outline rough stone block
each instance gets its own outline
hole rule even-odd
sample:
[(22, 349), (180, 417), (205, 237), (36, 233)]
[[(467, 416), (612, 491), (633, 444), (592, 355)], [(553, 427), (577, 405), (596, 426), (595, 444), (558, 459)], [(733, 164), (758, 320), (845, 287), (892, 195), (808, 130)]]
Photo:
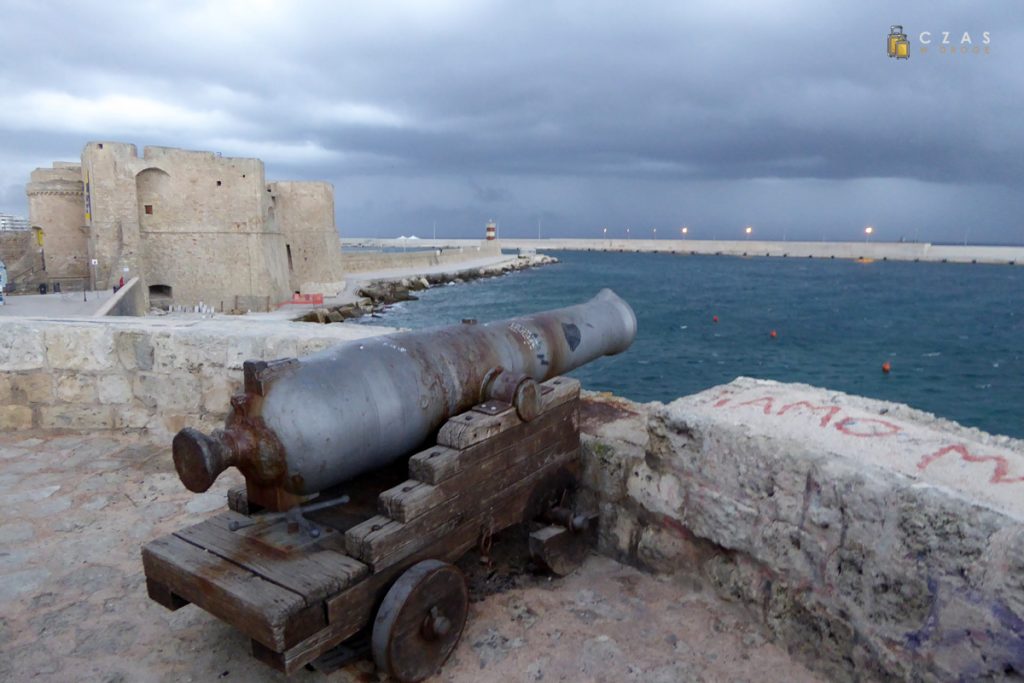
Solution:
[(154, 353), (150, 332), (131, 330), (120, 330), (115, 333), (115, 348), (117, 358), (122, 367), (128, 370), (138, 370), (147, 371), (153, 369)]
[(111, 408), (107, 406), (91, 405), (79, 405), (69, 404), (56, 406), (43, 406), (40, 410), (40, 416), (39, 427), (45, 429), (69, 429), (80, 430), (109, 429), (114, 424)]
[(633, 469), (644, 460), (644, 451), (640, 447), (618, 442), (614, 443), (588, 435), (581, 435), (584, 486), (591, 490), (600, 492), (603, 499), (611, 501), (618, 501), (625, 497), (627, 480)]
[(0, 405), (0, 430), (16, 430), (31, 429), (33, 425), (33, 417), (32, 410), (29, 406), (15, 405)]
[(58, 401), (70, 403), (94, 403), (97, 399), (95, 378), (89, 375), (74, 373), (67, 373), (57, 378), (56, 385), (56, 397)]
[(684, 490), (678, 477), (672, 474), (661, 474), (653, 470), (642, 462), (633, 467), (627, 482), (627, 493), (629, 497), (643, 508), (652, 512), (663, 514), (678, 518), (682, 511)]
[(45, 367), (46, 361), (46, 346), (44, 342), (44, 334), (40, 328), (27, 323), (11, 323), (5, 322), (0, 328), (0, 371), (7, 372), (39, 369)]
[(10, 375), (12, 400), (17, 403), (49, 403), (53, 401), (54, 395), (53, 379), (48, 371)]
[(98, 377), (96, 381), (96, 388), (99, 401), (104, 404), (115, 404), (122, 405), (130, 403), (133, 399), (132, 386), (130, 381), (125, 376), (112, 374)]
[(101, 371), (112, 367), (114, 360), (114, 337), (111, 330), (103, 326), (94, 326), (67, 324), (50, 326), (45, 329), (45, 344), (48, 363), (51, 368), (81, 371)]
[(242, 387), (241, 379), (234, 377), (240, 373), (222, 368), (218, 368), (213, 371), (204, 368), (200, 378), (202, 408), (204, 412), (224, 418), (230, 409), (230, 398), (236, 393), (240, 392)]
[(146, 429), (156, 421), (154, 413), (151, 409), (137, 405), (128, 405), (124, 406), (119, 406), (113, 409), (114, 416), (113, 421), (113, 427), (116, 429)]
[(197, 378), (184, 374), (163, 374), (140, 372), (133, 379), (133, 394), (144, 406), (158, 411), (187, 412), (197, 412), (200, 404), (200, 393)]

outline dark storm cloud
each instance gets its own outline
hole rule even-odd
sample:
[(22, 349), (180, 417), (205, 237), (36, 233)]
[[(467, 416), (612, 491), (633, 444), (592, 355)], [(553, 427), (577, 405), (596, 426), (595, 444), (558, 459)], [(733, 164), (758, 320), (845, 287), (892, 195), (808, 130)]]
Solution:
[[(0, 208), (14, 208), (12, 193), (34, 165), (76, 156), (85, 140), (102, 138), (199, 148), (264, 158), (270, 177), (324, 177), (337, 183), (339, 225), (347, 234), (394, 234), (439, 221), (447, 234), (476, 233), (491, 215), (504, 222), (506, 234), (535, 234), (538, 219), (552, 232), (592, 234), (598, 225), (669, 227), (688, 222), (722, 238), (751, 221), (763, 236), (845, 237), (867, 222), (877, 223), (882, 238), (914, 231), (923, 239), (960, 239), (964, 220), (972, 221), (976, 240), (1021, 241), (1020, 180), (1024, 171), (1023, 75), (1017, 66), (1024, 55), (1024, 23), (1012, 2), (938, 10), (929, 2), (852, 4), (843, 8), (814, 3), (545, 3), (405, 2), (393, 3), (194, 2), (104, 4), (9, 2), (1, 30), (7, 56), (0, 69), (7, 106), (0, 116)], [(921, 30), (950, 31), (957, 44), (966, 30), (980, 47), (982, 30), (991, 32), (991, 55), (920, 55), (896, 64), (883, 54), (888, 25), (899, 21), (914, 39)]]

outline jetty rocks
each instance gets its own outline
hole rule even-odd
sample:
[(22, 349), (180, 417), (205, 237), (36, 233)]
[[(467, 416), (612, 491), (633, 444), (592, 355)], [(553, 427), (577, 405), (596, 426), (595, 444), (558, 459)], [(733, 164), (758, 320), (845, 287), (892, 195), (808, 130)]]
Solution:
[(303, 315), (299, 320), (324, 324), (341, 322), (369, 314), (379, 314), (392, 304), (418, 299), (413, 293), (437, 286), (460, 284), (479, 279), (497, 277), (528, 268), (558, 263), (558, 259), (550, 256), (533, 254), (518, 257), (514, 260), (479, 268), (431, 273), (425, 275), (392, 279), (378, 279), (356, 285), (357, 301), (330, 307), (318, 308)]

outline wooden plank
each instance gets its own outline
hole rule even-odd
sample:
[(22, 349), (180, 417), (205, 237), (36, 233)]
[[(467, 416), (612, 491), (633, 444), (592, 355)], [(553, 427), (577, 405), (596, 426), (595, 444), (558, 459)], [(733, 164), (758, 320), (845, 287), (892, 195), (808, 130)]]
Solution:
[(366, 529), (353, 528), (346, 535), (346, 546), (350, 555), (369, 565), (373, 572), (394, 564), (450, 531), (465, 520), (495, 506), (521, 503), (525, 507), (526, 501), (511, 501), (513, 494), (528, 497), (536, 483), (563, 464), (579, 457), (578, 439), (567, 439), (549, 446), (539, 453), (524, 459), (491, 478), (487, 486), (476, 486), (432, 509), (427, 513), (405, 524), (382, 517), (365, 533), (359, 534)]
[(541, 384), (541, 395), (543, 410), (546, 411), (563, 404), (569, 401), (578, 399), (580, 392), (580, 381), (573, 378), (561, 376), (551, 379)]
[(464, 449), (494, 436), (510, 428), (522, 423), (515, 411), (511, 409), (492, 415), (471, 411), (465, 412), (450, 419), (440, 429), (437, 439), (437, 445), (458, 449)]
[(518, 444), (555, 424), (578, 433), (578, 401), (556, 405), (529, 423), (521, 423), (487, 440), (464, 449), (443, 448), (429, 449), (415, 455), (410, 459), (409, 466), (410, 476), (414, 479), (430, 485), (437, 485), (465, 469), (474, 467), (477, 459), (510, 446)]
[(394, 520), (405, 523), (417, 514), (410, 514), (410, 510), (424, 510), (435, 505), (439, 494), (438, 487), (418, 481), (412, 478), (395, 487), (379, 494), (378, 504), (379, 510), (382, 515)]
[(247, 515), (255, 511), (250, 509), (248, 502), (247, 494), (245, 485), (241, 485), (229, 489), (227, 493), (227, 504), (229, 509), (236, 512)]
[(320, 563), (309, 559), (314, 554), (325, 554), (344, 558), (332, 550), (318, 550), (311, 547), (302, 552), (287, 553), (276, 550), (242, 534), (229, 530), (228, 525), (232, 517), (248, 519), (236, 513), (228, 512), (210, 518), (201, 523), (176, 531), (174, 535), (249, 570), (267, 580), (302, 596), (305, 606), (314, 605), (326, 597), (343, 589), (342, 577), (323, 568)]
[(266, 580), (254, 573), (173, 535), (167, 535), (145, 545), (142, 554), (146, 578), (163, 585), (171, 592), (213, 614), (269, 648), (282, 651), (324, 626), (326, 621), (322, 606), (308, 608), (300, 595)]
[[(504, 470), (542, 450), (546, 445), (568, 439), (578, 441), (576, 425), (571, 419), (577, 404), (563, 404), (534, 421), (513, 428), (508, 439), (492, 439), (457, 453), (455, 457), (461, 464), (452, 475), (433, 486), (413, 479), (380, 494), (380, 512), (396, 521), (407, 523), (449, 500), (477, 487), (491, 488), (502, 485), (500, 480), (494, 479)], [(507, 445), (500, 450), (495, 444), (501, 440)]]
[(163, 584), (149, 578), (146, 578), (147, 593), (150, 598), (170, 610), (175, 611), (189, 604), (189, 601), (176, 594), (169, 588)]

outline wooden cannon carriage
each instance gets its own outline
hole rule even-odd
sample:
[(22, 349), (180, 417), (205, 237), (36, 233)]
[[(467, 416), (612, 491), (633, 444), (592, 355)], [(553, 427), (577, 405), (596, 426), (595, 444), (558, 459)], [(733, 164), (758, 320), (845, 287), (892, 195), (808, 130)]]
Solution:
[(435, 444), (388, 468), (372, 471), (306, 501), (286, 512), (261, 511), (253, 502), (266, 495), (252, 484), (229, 493), (229, 510), (151, 542), (142, 549), (149, 597), (172, 610), (194, 603), (251, 637), (254, 657), (289, 674), (362, 636), (378, 666), (399, 681), (420, 681), (438, 670), (459, 641), (468, 611), (466, 580), (454, 563), (469, 550), (505, 528), (524, 522), (530, 524), (529, 552), (558, 575), (570, 572), (585, 557), (590, 514), (575, 508), (570, 493), (579, 470), (579, 382), (561, 376), (540, 383), (540, 411), (527, 423), (512, 401), (488, 400), (448, 420), (439, 431)]

